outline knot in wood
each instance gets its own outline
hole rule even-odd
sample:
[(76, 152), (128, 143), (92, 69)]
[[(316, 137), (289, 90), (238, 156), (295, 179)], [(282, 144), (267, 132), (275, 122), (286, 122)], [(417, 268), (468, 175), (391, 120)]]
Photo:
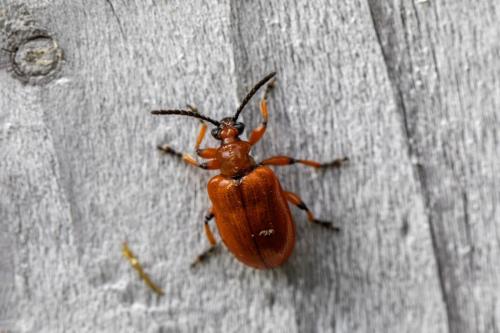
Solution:
[(30, 81), (30, 78), (48, 76), (57, 70), (62, 59), (62, 52), (57, 43), (52, 37), (47, 34), (37, 34), (26, 39), (21, 43), (17, 47), (11, 58), (12, 67), (16, 75), (23, 81)]

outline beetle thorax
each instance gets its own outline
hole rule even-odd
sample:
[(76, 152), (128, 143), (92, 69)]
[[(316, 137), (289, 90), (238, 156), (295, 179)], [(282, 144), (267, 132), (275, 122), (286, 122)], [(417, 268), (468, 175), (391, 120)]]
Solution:
[(245, 141), (238, 141), (231, 143), (221, 145), (218, 149), (217, 158), (221, 164), (221, 175), (233, 178), (238, 178), (243, 176), (247, 173), (255, 168), (256, 164), (250, 153), (251, 145)]

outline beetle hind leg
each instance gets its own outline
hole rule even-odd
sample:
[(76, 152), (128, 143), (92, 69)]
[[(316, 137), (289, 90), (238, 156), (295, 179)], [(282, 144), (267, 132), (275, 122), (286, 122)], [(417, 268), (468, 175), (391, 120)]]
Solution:
[(284, 192), (285, 196), (288, 201), (306, 212), (309, 222), (314, 223), (333, 230), (336, 231), (340, 231), (340, 228), (337, 227), (331, 223), (332, 222), (316, 219), (314, 215), (305, 204), (299, 196), (292, 192)]
[(209, 241), (210, 245), (210, 247), (199, 255), (197, 257), (193, 263), (192, 262), (191, 267), (193, 267), (203, 262), (216, 251), (217, 247), (217, 243), (214, 236), (212, 231), (209, 225), (210, 220), (214, 218), (215, 216), (211, 208), (204, 219), (204, 231), (208, 241)]

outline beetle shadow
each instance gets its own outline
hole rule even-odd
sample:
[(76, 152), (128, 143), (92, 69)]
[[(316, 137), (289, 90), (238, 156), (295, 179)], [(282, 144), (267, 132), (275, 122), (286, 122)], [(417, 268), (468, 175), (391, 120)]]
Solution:
[[(293, 253), (288, 262), (280, 268), (286, 277), (288, 283), (294, 291), (294, 305), (296, 313), (296, 323), (299, 331), (317, 331), (315, 324), (319, 321), (320, 317), (324, 317), (325, 311), (333, 311), (340, 293), (340, 269), (338, 263), (339, 238), (342, 237), (342, 231), (338, 232), (317, 225), (313, 225), (301, 219), (299, 214), (294, 214), (297, 232), (297, 242)], [(335, 314), (327, 314), (331, 319), (330, 327), (335, 327)]]

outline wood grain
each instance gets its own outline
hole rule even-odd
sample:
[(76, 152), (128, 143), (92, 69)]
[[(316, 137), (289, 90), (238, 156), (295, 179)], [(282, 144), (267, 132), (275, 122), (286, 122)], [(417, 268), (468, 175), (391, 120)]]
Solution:
[[(500, 146), (499, 142), (500, 70), (499, 7), (493, 0), (477, 3), (425, 1), (287, 1), (68, 1), (2, 0), (0, 8), (0, 98), (0, 331), (18, 332), (500, 332), (499, 251)], [(292, 208), (297, 228), (297, 245), (287, 265), (271, 271), (258, 271), (242, 266), (224, 249), (196, 270), (188, 265), (208, 245), (202, 230), (203, 217), (209, 204), (205, 184), (214, 173), (191, 168), (158, 153), (155, 146), (167, 142), (179, 150), (192, 152), (198, 124), (195, 120), (178, 117), (153, 117), (148, 111), (162, 107), (181, 108), (189, 102), (216, 120), (232, 114), (249, 87), (272, 70), (278, 71), (277, 85), (269, 97), (270, 122), (267, 134), (254, 151), (257, 160), (276, 154), (326, 161), (348, 155), (351, 163), (341, 170), (317, 172), (302, 166), (275, 168), (285, 189), (298, 193), (319, 218), (330, 219), (343, 229), (338, 235), (308, 224), (302, 211)], [(167, 293), (160, 299), (147, 290), (120, 253), (121, 242), (126, 239), (150, 275)], [(23, 53), (11, 53), (33, 36), (33, 31), (45, 31), (64, 56), (63, 60), (32, 48)], [(241, 115), (249, 130), (260, 121), (257, 97)], [(36, 71), (48, 61), (58, 61), (47, 75)], [(20, 74), (13, 69), (12, 60), (27, 61)]]
[(500, 89), (498, 78), (500, 63), (493, 55), (500, 54), (498, 39), (498, 4), (492, 1), (476, 6), (461, 2), (450, 4), (435, 2), (413, 5), (409, 1), (385, 6), (371, 0), (374, 24), (380, 40), (409, 143), (410, 154), (414, 160), (431, 230), (447, 312), (450, 332), (498, 332), (500, 292), (498, 263), (499, 254), (499, 226), (500, 216), (497, 208), (500, 196), (498, 171), (500, 151), (498, 144)]

